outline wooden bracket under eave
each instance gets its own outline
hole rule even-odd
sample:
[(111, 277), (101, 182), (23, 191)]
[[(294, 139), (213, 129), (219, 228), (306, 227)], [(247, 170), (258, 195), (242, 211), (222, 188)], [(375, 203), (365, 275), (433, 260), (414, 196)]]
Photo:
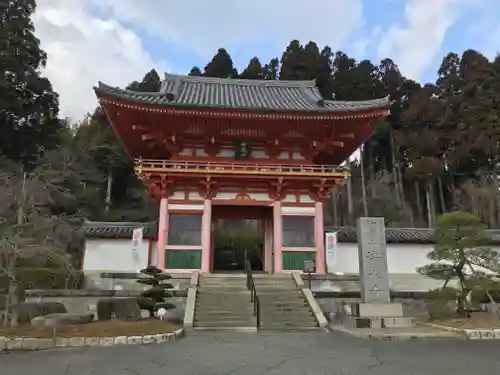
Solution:
[(336, 138), (337, 137), (341, 139), (354, 139), (355, 137), (354, 133), (339, 133), (341, 134), (336, 134)]

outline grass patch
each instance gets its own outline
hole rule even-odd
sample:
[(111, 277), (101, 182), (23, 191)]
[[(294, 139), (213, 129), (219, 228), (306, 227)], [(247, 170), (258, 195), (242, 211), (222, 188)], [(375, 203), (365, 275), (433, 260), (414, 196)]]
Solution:
[(432, 323), (437, 325), (455, 328), (462, 329), (500, 329), (500, 319), (493, 317), (489, 318), (473, 318), (469, 319), (461, 318), (447, 319), (437, 320), (433, 320)]

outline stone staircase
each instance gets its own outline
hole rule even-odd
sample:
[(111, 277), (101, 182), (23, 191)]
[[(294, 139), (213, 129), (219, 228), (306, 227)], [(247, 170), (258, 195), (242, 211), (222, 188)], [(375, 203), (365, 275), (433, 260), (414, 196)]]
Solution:
[(256, 321), (253, 312), (253, 305), (250, 300), (250, 293), (246, 286), (246, 280), (244, 275), (207, 275), (200, 277), (197, 292), (194, 314), (193, 328), (196, 330), (227, 330), (256, 331)]
[(261, 306), (260, 327), (261, 330), (302, 330), (317, 329), (319, 326), (313, 313), (301, 290), (297, 288), (296, 284), (290, 275), (264, 275), (255, 277), (256, 290), (259, 297)]
[[(245, 275), (204, 275), (200, 277), (197, 291), (194, 314), (193, 326), (194, 330), (223, 330), (256, 331), (256, 319), (253, 313), (253, 304), (250, 300), (250, 293), (247, 288)], [(262, 275), (256, 274), (254, 279), (260, 302), (260, 330), (304, 330), (315, 329), (319, 327), (315, 317), (301, 290), (297, 286), (290, 275)]]

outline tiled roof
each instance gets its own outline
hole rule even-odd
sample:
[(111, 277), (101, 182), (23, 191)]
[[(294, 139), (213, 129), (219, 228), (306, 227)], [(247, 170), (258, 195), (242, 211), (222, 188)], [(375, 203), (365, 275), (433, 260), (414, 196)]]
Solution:
[[(389, 243), (401, 243), (414, 244), (423, 243), (427, 244), (434, 243), (433, 238), (434, 229), (426, 228), (386, 228), (386, 241)], [(331, 228), (325, 227), (325, 232), (330, 231), (338, 231), (338, 238), (339, 242), (357, 242), (357, 233), (356, 228), (352, 227)], [(487, 233), (491, 236), (492, 244), (500, 244), (500, 230), (488, 230)]]
[(142, 227), (144, 228), (143, 233), (143, 238), (155, 238), (157, 234), (157, 226), (156, 222), (145, 223), (137, 222), (107, 222), (85, 221), (82, 227), (82, 230), (85, 237), (90, 238), (105, 238), (128, 239), (132, 239), (133, 230)]
[(334, 101), (324, 100), (315, 85), (315, 81), (287, 81), (253, 80), (172, 75), (167, 74), (161, 86), (160, 92), (149, 93), (124, 90), (110, 86), (100, 82), (94, 90), (98, 97), (104, 97), (127, 100), (140, 104), (145, 104), (165, 106), (180, 106), (189, 107), (243, 109), (254, 110), (342, 112), (361, 111), (373, 109), (384, 109), (390, 107), (391, 102), (388, 97), (379, 99), (363, 101)]
[[(105, 222), (85, 221), (82, 228), (84, 236), (88, 238), (104, 238), (131, 239), (133, 230), (140, 227), (144, 227), (143, 238), (156, 238), (157, 234), (157, 222), (144, 223), (138, 222)], [(386, 228), (386, 239), (388, 243), (425, 244), (433, 243), (433, 230), (426, 228)], [(338, 242), (357, 243), (357, 232), (355, 227), (342, 227), (338, 228), (332, 227), (325, 227), (325, 232), (338, 231)], [(492, 244), (496, 244), (500, 245), (500, 230), (488, 230), (487, 233), (491, 236)]]

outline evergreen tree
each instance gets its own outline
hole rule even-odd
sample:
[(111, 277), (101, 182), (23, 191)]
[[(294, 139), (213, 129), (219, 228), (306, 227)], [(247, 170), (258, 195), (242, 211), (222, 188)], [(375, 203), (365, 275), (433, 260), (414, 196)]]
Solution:
[(252, 79), (259, 80), (264, 79), (264, 71), (262, 66), (258, 58), (254, 56), (250, 61), (246, 69), (240, 74), (240, 78), (245, 79)]
[(34, 34), (34, 28), (31, 17), (35, 10), (36, 4), (34, 0), (0, 1), (0, 72), (0, 131), (0, 154), (12, 160), (22, 162), (26, 168), (28, 163), (33, 162), (44, 150), (55, 147), (59, 142), (59, 132), (64, 126), (58, 119), (58, 96), (53, 90), (49, 80), (40, 75), (40, 69), (45, 66), (47, 58), (45, 52), (41, 50), (39, 41)]
[(263, 67), (263, 75), (264, 79), (269, 80), (277, 80), (279, 77), (279, 71), (280, 65), (279, 60), (278, 58), (274, 58), (267, 64)]
[(195, 66), (196, 67), (193, 67), (190, 71), (188, 75), (191, 76), (201, 76), (203, 75), (199, 67)]
[(228, 53), (224, 48), (220, 48), (216, 54), (209, 63), (205, 66), (203, 75), (208, 77), (229, 78), (235, 78), (238, 76), (238, 72), (234, 67), (233, 61)]

